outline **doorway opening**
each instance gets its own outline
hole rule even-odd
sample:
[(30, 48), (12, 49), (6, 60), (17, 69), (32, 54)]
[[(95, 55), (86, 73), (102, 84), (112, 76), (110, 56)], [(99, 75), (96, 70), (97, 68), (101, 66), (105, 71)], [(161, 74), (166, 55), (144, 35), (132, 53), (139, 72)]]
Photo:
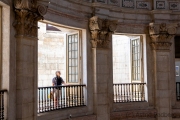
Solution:
[(56, 70), (61, 72), (61, 76), (66, 83), (71, 84), (80, 84), (81, 82), (81, 58), (81, 43), (80, 39), (81, 39), (79, 30), (72, 29), (61, 27), (54, 26), (50, 24), (39, 22), (38, 24), (40, 28), (38, 32), (38, 39), (39, 37), (38, 44), (38, 86), (41, 87), (48, 86), (52, 86), (52, 80), (54, 76), (55, 78), (55, 74)]
[(114, 93), (114, 102), (123, 102), (146, 101), (146, 95), (145, 97), (146, 87), (146, 56), (146, 49), (144, 37), (143, 35), (129, 35), (125, 34), (127, 35), (113, 35), (112, 43), (113, 47), (113, 56), (112, 54), (113, 60), (113, 73)]
[(175, 80), (176, 84), (176, 100), (179, 101), (180, 101), (180, 70), (179, 72), (180, 66), (180, 48), (179, 50), (180, 46), (180, 42), (179, 39), (180, 41), (180, 36), (175, 36), (174, 40), (175, 46), (175, 78), (176, 82)]
[[(85, 67), (82, 66), (83, 62), (82, 48), (83, 49), (82, 45), (82, 30), (77, 29), (73, 29), (65, 26), (58, 26), (42, 22), (38, 22), (38, 26), (41, 28), (38, 31), (38, 39), (39, 37), (38, 44), (38, 113), (47, 112), (52, 110), (56, 110), (64, 108), (83, 106), (85, 105), (85, 92), (86, 82), (82, 80), (82, 73), (87, 71), (82, 71)], [(60, 78), (56, 75), (56, 71), (60, 71)]]

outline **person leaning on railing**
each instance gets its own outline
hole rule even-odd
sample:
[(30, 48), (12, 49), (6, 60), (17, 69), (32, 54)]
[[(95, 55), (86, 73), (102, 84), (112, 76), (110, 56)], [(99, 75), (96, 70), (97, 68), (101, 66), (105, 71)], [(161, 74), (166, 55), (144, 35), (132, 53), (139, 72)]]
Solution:
[(56, 103), (59, 103), (59, 99), (61, 96), (61, 87), (59, 87), (63, 84), (66, 84), (60, 75), (61, 75), (61, 72), (60, 71), (56, 71), (55, 75), (56, 73), (56, 78), (55, 76), (52, 80), (52, 86), (57, 86), (57, 88), (54, 88), (52, 92), (53, 92), (54, 98), (54, 106), (56, 107), (59, 105)]

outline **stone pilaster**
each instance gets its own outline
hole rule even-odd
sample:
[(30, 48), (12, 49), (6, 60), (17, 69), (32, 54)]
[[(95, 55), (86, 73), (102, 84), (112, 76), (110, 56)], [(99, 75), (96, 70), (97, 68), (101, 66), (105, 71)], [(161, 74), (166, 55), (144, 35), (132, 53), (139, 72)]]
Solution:
[(90, 23), (89, 25), (91, 33), (92, 52), (93, 54), (92, 59), (93, 57), (93, 72), (94, 78), (93, 76), (94, 86), (94, 112), (97, 116), (97, 120), (110, 120), (110, 113), (113, 101), (113, 86), (112, 67), (112, 41), (111, 43), (112, 38), (112, 34), (116, 28), (117, 24), (117, 21), (104, 20), (99, 18), (96, 16), (95, 16), (90, 19)]
[(171, 90), (170, 83), (173, 82), (171, 78), (170, 77), (170, 47), (172, 43), (172, 40), (174, 36), (176, 33), (177, 24), (166, 24), (164, 23), (160, 24), (150, 23), (149, 26), (149, 31), (151, 39), (151, 43), (150, 44), (152, 47), (154, 55), (154, 79), (155, 85), (154, 89), (155, 97), (154, 95), (155, 106), (157, 110), (158, 114), (157, 118), (159, 119), (157, 120), (170, 120), (173, 118), (170, 116), (172, 112), (171, 98)]
[(101, 19), (97, 16), (95, 16), (91, 18), (90, 17), (89, 26), (91, 33), (91, 41), (90, 41), (92, 45), (92, 48), (108, 48), (112, 38), (112, 33), (116, 30), (117, 24), (118, 21), (114, 20)]
[(37, 6), (37, 4), (36, 0), (14, 0), (15, 16), (14, 26), (16, 30), (16, 36), (15, 34), (16, 40), (16, 112), (16, 119), (21, 120), (28, 120), (26, 119), (32, 120), (36, 119), (37, 113), (37, 103), (37, 57), (37, 51), (38, 53), (37, 46), (37, 32), (38, 28), (37, 24), (38, 20), (42, 19), (44, 14), (46, 13), (46, 7), (41, 5)]

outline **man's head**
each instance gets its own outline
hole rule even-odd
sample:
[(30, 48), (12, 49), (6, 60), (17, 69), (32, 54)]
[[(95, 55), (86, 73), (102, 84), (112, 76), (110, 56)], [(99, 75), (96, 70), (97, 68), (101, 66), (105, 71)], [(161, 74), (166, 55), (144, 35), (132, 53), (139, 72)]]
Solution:
[(56, 76), (59, 77), (60, 77), (61, 73), (60, 71), (56, 71)]

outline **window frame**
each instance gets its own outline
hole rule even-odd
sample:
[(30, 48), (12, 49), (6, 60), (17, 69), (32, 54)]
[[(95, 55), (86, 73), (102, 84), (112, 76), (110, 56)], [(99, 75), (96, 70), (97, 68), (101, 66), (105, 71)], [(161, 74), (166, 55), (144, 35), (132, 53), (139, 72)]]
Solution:
[[(81, 66), (82, 68), (81, 61), (81, 46), (82, 48), (81, 41), (81, 33), (79, 30), (78, 32), (74, 32), (69, 34), (66, 34), (66, 68), (67, 66), (66, 71), (66, 83), (71, 84), (80, 84), (82, 82), (81, 77)], [(78, 46), (77, 62), (78, 63), (77, 68), (78, 66), (78, 71), (77, 76), (78, 74), (78, 78), (77, 82), (70, 82), (69, 79), (69, 37), (67, 36), (71, 36), (74, 35), (77, 34)]]
[[(131, 64), (130, 62), (131, 68), (130, 67), (131, 70), (131, 82), (134, 83), (139, 83), (144, 82), (143, 77), (143, 36), (136, 36), (138, 37), (132, 38), (130, 40), (130, 52), (131, 50), (130, 55), (131, 56), (130, 60)], [(132, 47), (133, 49), (132, 42), (133, 40), (137, 40), (135, 39), (139, 39), (139, 43), (140, 41), (139, 46), (139, 60), (140, 62), (139, 65), (140, 63), (139, 70), (140, 68), (139, 72), (140, 70), (139, 80), (133, 80), (133, 54)]]

